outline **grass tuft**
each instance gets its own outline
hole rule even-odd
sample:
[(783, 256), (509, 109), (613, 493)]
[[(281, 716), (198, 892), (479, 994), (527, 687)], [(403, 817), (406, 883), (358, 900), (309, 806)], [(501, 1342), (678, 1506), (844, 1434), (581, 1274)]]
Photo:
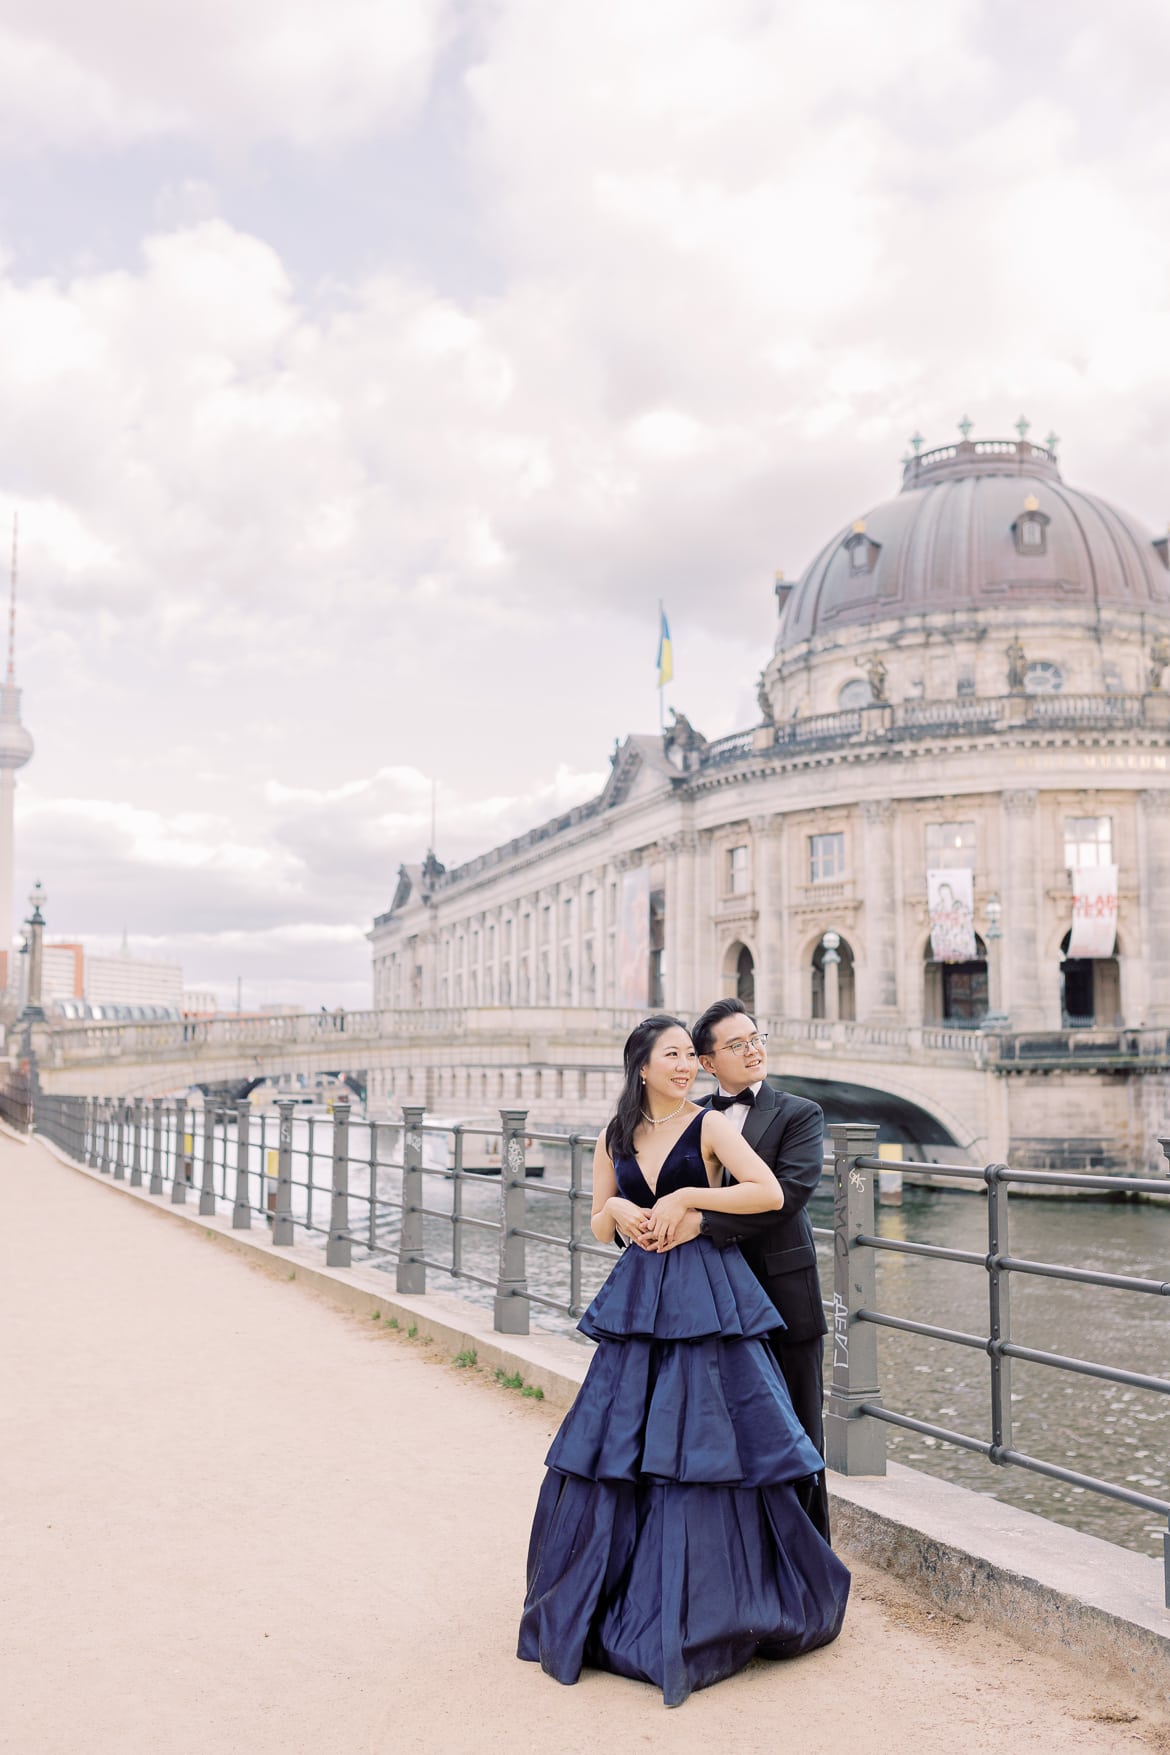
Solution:
[(417, 1324), (412, 1322), (407, 1330), (407, 1337), (414, 1340), (418, 1334), (418, 1329)]
[(519, 1391), (523, 1396), (531, 1399), (544, 1400), (544, 1392), (540, 1387), (526, 1383), (519, 1371), (507, 1372), (502, 1368), (497, 1367), (495, 1371), (495, 1379), (503, 1387)]
[(453, 1362), (455, 1366), (462, 1368), (475, 1367), (478, 1363), (478, 1357), (476, 1348), (470, 1348), (462, 1350), (454, 1356)]

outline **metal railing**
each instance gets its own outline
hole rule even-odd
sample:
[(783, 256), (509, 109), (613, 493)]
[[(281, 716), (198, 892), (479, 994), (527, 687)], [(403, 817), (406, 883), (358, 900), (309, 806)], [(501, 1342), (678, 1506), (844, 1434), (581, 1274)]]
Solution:
[(32, 1128), (33, 1106), (33, 1094), (31, 1082), (26, 1076), (16, 1075), (9, 1078), (8, 1084), (0, 1089), (0, 1118), (17, 1132), (26, 1133)]
[[(589, 1227), (593, 1135), (532, 1128), (523, 1109), (502, 1109), (500, 1127), (426, 1120), (423, 1107), (403, 1106), (403, 1124), (352, 1117), (348, 1102), (336, 1102), (329, 1117), (299, 1114), (295, 1100), (278, 1100), (274, 1111), (254, 1107), (247, 1099), (224, 1106), (191, 1106), (175, 1101), (41, 1094), (35, 1128), (75, 1160), (138, 1187), (181, 1204), (197, 1192), (202, 1215), (230, 1210), (234, 1229), (249, 1229), (257, 1218), (273, 1224), (272, 1243), (283, 1247), (307, 1237), (325, 1240), (327, 1265), (350, 1266), (355, 1247), (373, 1264), (394, 1263), (399, 1292), (424, 1292), (429, 1269), (492, 1291), (495, 1327), (503, 1333), (528, 1333), (533, 1304), (571, 1318), (581, 1315), (594, 1288), (583, 1285), (584, 1263), (591, 1258), (599, 1264), (598, 1283), (615, 1256), (612, 1247), (597, 1244)], [(547, 1259), (550, 1250), (565, 1260), (563, 1296), (548, 1285), (528, 1285), (529, 1244)], [(564, 1158), (565, 1181), (545, 1177), (540, 1148)], [(529, 1220), (530, 1200), (554, 1215)], [(490, 1254), (469, 1245), (474, 1238), (490, 1245)], [(445, 1227), (445, 1249), (435, 1242)]]
[[(581, 1315), (595, 1287), (584, 1280), (589, 1263), (598, 1283), (616, 1254), (590, 1232), (592, 1133), (532, 1129), (523, 1108), (501, 1109), (499, 1126), (428, 1121), (423, 1106), (404, 1106), (402, 1124), (351, 1117), (349, 1103), (337, 1102), (329, 1118), (298, 1114), (294, 1100), (279, 1100), (274, 1114), (243, 1101), (225, 1108), (193, 1108), (180, 1101), (38, 1095), (35, 1128), (76, 1161), (180, 1205), (197, 1192), (201, 1215), (230, 1211), (233, 1229), (249, 1229), (257, 1217), (272, 1226), (272, 1245), (286, 1248), (303, 1235), (324, 1240), (327, 1265), (349, 1268), (356, 1247), (375, 1265), (393, 1264), (398, 1292), (422, 1295), (432, 1271), (488, 1290), (498, 1332), (527, 1335), (533, 1305), (573, 1318)], [(813, 1233), (834, 1247), (834, 1283), (829, 1309), (831, 1372), (825, 1424), (827, 1463), (843, 1474), (885, 1474), (887, 1424), (979, 1454), (994, 1464), (1020, 1468), (1170, 1519), (1170, 1501), (1021, 1452), (1013, 1446), (1011, 1372), (1014, 1360), (1164, 1395), (1170, 1393), (1170, 1379), (1018, 1344), (1011, 1330), (1011, 1276), (1025, 1275), (1161, 1298), (1170, 1297), (1170, 1282), (1015, 1257), (1009, 1245), (1009, 1188), (1012, 1184), (1068, 1193), (1170, 1195), (1170, 1180), (889, 1161), (874, 1156), (877, 1127), (850, 1123), (833, 1128), (834, 1228)], [(989, 1438), (954, 1430), (882, 1404), (876, 1335), (883, 1327), (988, 1354)], [(987, 1197), (987, 1249), (982, 1253), (876, 1235), (873, 1180), (879, 1171), (899, 1171), (984, 1185)], [(875, 1262), (885, 1252), (982, 1268), (988, 1277), (987, 1334), (969, 1333), (879, 1309)], [(1166, 1603), (1170, 1608), (1170, 1526), (1163, 1536)], [(564, 1180), (544, 1176), (560, 1154)]]
[[(877, 1128), (871, 1125), (850, 1124), (831, 1127), (834, 1150), (834, 1285), (831, 1320), (832, 1372), (826, 1414), (826, 1462), (844, 1474), (885, 1473), (885, 1423), (980, 1454), (993, 1464), (1020, 1468), (1170, 1519), (1170, 1501), (1064, 1467), (1013, 1448), (1011, 1372), (1013, 1359), (1162, 1395), (1170, 1394), (1170, 1379), (1017, 1344), (1011, 1334), (1011, 1278), (1019, 1274), (1164, 1298), (1170, 1296), (1170, 1283), (1015, 1257), (1010, 1252), (1008, 1191), (1011, 1184), (1070, 1193), (1153, 1193), (1170, 1196), (1170, 1179), (1125, 1178), (1039, 1171), (1015, 1171), (1000, 1163), (977, 1167), (890, 1161), (874, 1156)], [(958, 1432), (883, 1406), (878, 1372), (877, 1329), (897, 1330), (988, 1354), (990, 1439)], [(876, 1235), (874, 1217), (874, 1175), (882, 1171), (913, 1171), (984, 1184), (987, 1196), (987, 1251), (983, 1254)], [(875, 1264), (881, 1251), (984, 1268), (988, 1277), (988, 1334), (974, 1334), (894, 1315), (878, 1308)], [(1170, 1609), (1170, 1524), (1163, 1535), (1165, 1602)], [(1162, 1140), (1163, 1149), (1170, 1157), (1170, 1140)]]

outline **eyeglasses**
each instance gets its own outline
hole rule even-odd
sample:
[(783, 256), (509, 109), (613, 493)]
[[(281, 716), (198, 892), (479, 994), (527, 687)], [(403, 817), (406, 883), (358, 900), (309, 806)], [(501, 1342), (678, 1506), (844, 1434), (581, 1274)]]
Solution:
[(757, 1033), (746, 1039), (736, 1039), (724, 1045), (724, 1050), (741, 1059), (749, 1049), (762, 1049), (767, 1045), (768, 1037), (767, 1033)]

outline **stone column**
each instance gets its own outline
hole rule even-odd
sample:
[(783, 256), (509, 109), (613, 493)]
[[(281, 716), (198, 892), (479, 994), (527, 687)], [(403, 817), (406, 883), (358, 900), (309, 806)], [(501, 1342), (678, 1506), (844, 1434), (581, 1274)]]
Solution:
[(864, 1003), (858, 1006), (859, 1017), (891, 1017), (898, 1010), (896, 897), (894, 839), (894, 807), (891, 800), (882, 798), (862, 802), (866, 954), (864, 970)]
[(1150, 789), (1139, 792), (1139, 913), (1143, 941), (1138, 949), (1144, 966), (1146, 1000), (1143, 1021), (1147, 1026), (1164, 1027), (1170, 1024), (1170, 790)]
[(666, 1008), (689, 1021), (703, 1008), (698, 990), (695, 864), (697, 839), (693, 830), (686, 829), (662, 838), (661, 846), (664, 857), (665, 919), (665, 951), (666, 971), (664, 1001)]
[(762, 1017), (779, 1019), (784, 1016), (783, 952), (781, 940), (782, 903), (780, 892), (782, 880), (784, 818), (776, 815), (751, 818), (753, 837), (753, 889), (757, 920), (756, 933), (757, 959), (755, 975), (757, 1013)]
[[(437, 931), (432, 930), (418, 934), (413, 943), (413, 953), (416, 959), (416, 966), (421, 966), (420, 1002), (422, 1009), (432, 1009), (438, 1005), (439, 984), (437, 966), (439, 955), (439, 943)], [(409, 977), (413, 982), (413, 970)]]
[[(1015, 1030), (1044, 1029), (1046, 1008), (1039, 957), (1038, 889), (1036, 833), (1037, 795), (1035, 789), (1006, 790), (1002, 795), (1004, 817), (1002, 838), (1003, 960), (1003, 1006)], [(1058, 970), (1050, 971), (1052, 983), (1058, 980)]]

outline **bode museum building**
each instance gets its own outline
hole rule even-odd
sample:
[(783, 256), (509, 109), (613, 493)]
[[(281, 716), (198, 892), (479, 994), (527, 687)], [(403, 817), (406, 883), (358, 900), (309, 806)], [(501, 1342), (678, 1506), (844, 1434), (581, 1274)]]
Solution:
[(597, 798), (451, 871), (434, 859), (402, 867), (392, 904), (371, 931), (377, 1009), (431, 1014), (431, 1039), (447, 1030), (486, 1065), (493, 1028), (507, 1035), (523, 1011), (530, 1034), (560, 1043), (559, 1064), (615, 1065), (628, 1016), (656, 1005), (692, 1018), (713, 996), (736, 993), (771, 1035), (772, 1074), (823, 1102), (828, 1117), (879, 1120), (884, 1138), (916, 1150), (1066, 1167), (1155, 1168), (1170, 1095), (1170, 539), (1063, 478), (1052, 441), (970, 439), (908, 457), (898, 493), (835, 531), (796, 584), (779, 583), (776, 645), (759, 678), (760, 723), (712, 743), (680, 715), (663, 735), (627, 737)]

